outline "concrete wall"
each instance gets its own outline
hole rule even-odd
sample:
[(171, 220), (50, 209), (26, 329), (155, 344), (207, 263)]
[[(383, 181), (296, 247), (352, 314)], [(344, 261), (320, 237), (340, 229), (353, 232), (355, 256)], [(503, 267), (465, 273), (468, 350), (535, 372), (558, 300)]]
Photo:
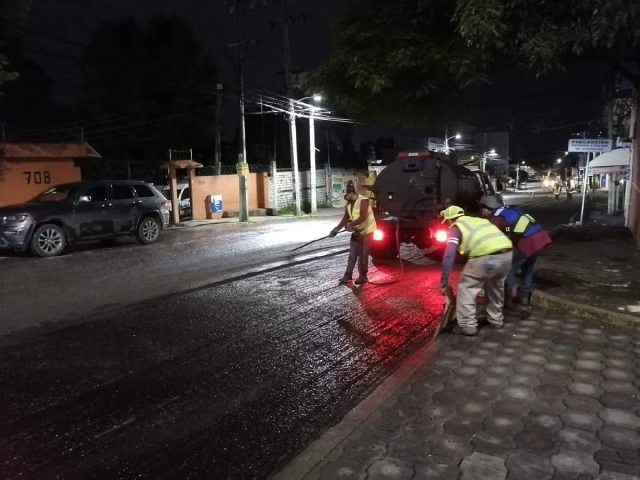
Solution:
[[(196, 176), (193, 181), (192, 198), (192, 209), (193, 219), (207, 219), (208, 197), (211, 195), (222, 195), (222, 204), (224, 212), (239, 212), (239, 177), (236, 175), (221, 175), (219, 176)], [(247, 186), (249, 194), (249, 209), (252, 210), (269, 208), (268, 185), (267, 173), (252, 173), (247, 178)]]
[(75, 167), (73, 158), (53, 158), (37, 159), (21, 158), (19, 159), (0, 159), (0, 206), (4, 206), (26, 202), (50, 187), (59, 184), (81, 181), (81, 168)]
[(631, 162), (630, 185), (629, 204), (627, 210), (627, 225), (631, 230), (640, 247), (640, 147), (640, 98), (635, 95), (631, 126), (631, 135), (633, 140), (633, 144)]

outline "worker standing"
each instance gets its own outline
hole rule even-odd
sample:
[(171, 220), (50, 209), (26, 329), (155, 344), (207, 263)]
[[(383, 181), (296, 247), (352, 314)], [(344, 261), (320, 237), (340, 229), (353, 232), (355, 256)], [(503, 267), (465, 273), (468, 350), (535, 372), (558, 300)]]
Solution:
[(566, 187), (566, 193), (567, 203), (571, 204), (572, 202), (572, 190), (570, 182), (568, 180)]
[(559, 183), (555, 183), (553, 187), (553, 193), (555, 198), (555, 202), (558, 202), (559, 200), (560, 195), (561, 191), (561, 187)]
[[(505, 305), (507, 309), (514, 308), (514, 304), (530, 305), (530, 300), (533, 287), (534, 267), (539, 255), (544, 248), (552, 242), (550, 235), (533, 217), (514, 207), (505, 207), (499, 204), (494, 197), (483, 197), (480, 201), (482, 215), (486, 217), (512, 240), (515, 250), (511, 269), (505, 283), (506, 288)], [(517, 274), (521, 271), (520, 295), (514, 295)]]
[(330, 236), (335, 237), (340, 230), (345, 227), (347, 230), (352, 232), (347, 268), (344, 276), (340, 281), (341, 284), (346, 284), (352, 281), (353, 277), (353, 273), (356, 263), (358, 263), (359, 276), (355, 283), (358, 285), (362, 285), (368, 282), (368, 272), (370, 247), (374, 231), (376, 230), (376, 224), (371, 203), (369, 199), (357, 193), (355, 187), (351, 184), (347, 184), (345, 199), (347, 203), (344, 216), (338, 226), (330, 232)]
[(457, 206), (450, 206), (440, 214), (444, 217), (443, 223), (450, 224), (447, 245), (442, 264), (441, 293), (444, 293), (449, 281), (449, 276), (454, 264), (457, 252), (469, 258), (460, 276), (458, 285), (456, 314), (458, 325), (453, 332), (471, 336), (477, 335), (476, 299), (481, 290), (485, 290), (487, 320), (493, 328), (503, 328), (504, 285), (512, 263), (512, 241), (494, 225), (486, 219), (466, 216), (463, 209)]

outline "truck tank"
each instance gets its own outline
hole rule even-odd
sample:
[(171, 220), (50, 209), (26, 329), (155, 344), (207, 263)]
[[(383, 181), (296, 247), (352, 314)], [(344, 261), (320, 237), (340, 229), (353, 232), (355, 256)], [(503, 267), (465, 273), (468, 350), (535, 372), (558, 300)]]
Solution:
[(391, 216), (405, 220), (428, 220), (437, 217), (442, 209), (449, 205), (458, 205), (471, 212), (478, 208), (478, 201), (483, 193), (476, 174), (464, 167), (457, 165), (445, 154), (430, 152), (429, 156), (413, 156), (397, 159), (380, 172), (372, 189), (375, 194), (378, 215), (382, 217)]

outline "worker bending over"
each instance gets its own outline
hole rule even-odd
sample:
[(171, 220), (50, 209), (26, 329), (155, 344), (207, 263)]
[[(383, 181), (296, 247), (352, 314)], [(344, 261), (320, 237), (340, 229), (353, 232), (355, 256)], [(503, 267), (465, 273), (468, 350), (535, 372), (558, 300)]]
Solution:
[[(494, 197), (483, 197), (480, 201), (483, 216), (488, 218), (494, 225), (507, 234), (512, 241), (516, 249), (514, 253), (512, 266), (506, 281), (505, 308), (509, 309), (514, 308), (514, 304), (522, 303), (530, 306), (530, 299), (533, 287), (534, 271), (535, 264), (541, 251), (552, 242), (548, 233), (533, 217), (514, 207), (505, 207), (499, 204)], [(520, 271), (520, 295), (515, 295), (517, 277)]]
[(362, 285), (368, 282), (368, 277), (369, 255), (373, 234), (376, 229), (376, 224), (370, 200), (363, 196), (358, 194), (352, 184), (347, 185), (345, 199), (347, 203), (344, 216), (337, 227), (331, 231), (330, 236), (335, 237), (340, 230), (346, 227), (347, 230), (352, 232), (350, 244), (350, 251), (346, 271), (343, 277), (340, 281), (341, 284), (346, 284), (352, 281), (353, 273), (356, 263), (358, 263), (359, 276), (355, 283), (358, 285)]
[(449, 276), (456, 258), (456, 251), (469, 258), (459, 278), (457, 296), (456, 314), (458, 326), (453, 328), (455, 333), (471, 336), (477, 335), (476, 299), (481, 289), (485, 291), (487, 318), (492, 328), (503, 328), (504, 283), (512, 265), (512, 241), (494, 225), (486, 219), (466, 216), (463, 209), (457, 206), (451, 206), (440, 213), (444, 218), (443, 222), (450, 225), (445, 253), (442, 264), (441, 293), (444, 293), (449, 281)]

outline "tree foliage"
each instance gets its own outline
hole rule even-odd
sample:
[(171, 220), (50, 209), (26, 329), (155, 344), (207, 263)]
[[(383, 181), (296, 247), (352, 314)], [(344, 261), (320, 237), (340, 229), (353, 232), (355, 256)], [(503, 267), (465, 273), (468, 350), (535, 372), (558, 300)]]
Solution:
[(555, 69), (562, 69), (568, 59), (579, 57), (590, 57), (604, 62), (637, 84), (638, 78), (623, 66), (627, 60), (640, 58), (640, 3), (621, 0), (458, 0), (453, 20), (458, 33), (472, 48), (481, 49), (493, 64), (505, 55), (516, 58), (538, 73), (542, 73)]
[(323, 91), (341, 109), (359, 118), (385, 117), (389, 119), (399, 117), (416, 121), (452, 115), (463, 99), (464, 88), (486, 80), (483, 71), (483, 57), (471, 54), (473, 51), (456, 32), (451, 20), (455, 12), (455, 4), (449, 0), (356, 0), (339, 23), (334, 51), (325, 63), (305, 77), (304, 85), (306, 89)]
[(80, 106), (83, 115), (100, 119), (104, 118), (99, 127), (86, 131), (86, 138), (95, 144), (97, 149), (110, 155), (147, 158), (153, 155), (162, 159), (168, 148), (189, 149), (209, 140), (204, 137), (211, 136), (218, 72), (187, 24), (177, 17), (159, 17), (153, 19), (147, 28), (143, 30), (133, 18), (105, 24), (93, 37), (82, 65), (83, 84)]
[(469, 101), (466, 95), (472, 86), (488, 82), (492, 74), (502, 68), (523, 65), (539, 74), (562, 68), (567, 60), (582, 56), (600, 59), (636, 81), (623, 64), (630, 57), (637, 58), (640, 45), (640, 3), (623, 0), (352, 0), (351, 5), (339, 23), (333, 51), (325, 63), (304, 78), (304, 87), (310, 91), (323, 91), (339, 109), (359, 118), (402, 118), (405, 124), (420, 120), (444, 124), (464, 111)]
[[(7, 40), (18, 34), (21, 28), (26, 22), (31, 2), (31, 0), (0, 0), (0, 49), (5, 48)], [(9, 63), (6, 55), (0, 52), (0, 88), (6, 82), (18, 79), (18, 73), (14, 72), (9, 69)]]

